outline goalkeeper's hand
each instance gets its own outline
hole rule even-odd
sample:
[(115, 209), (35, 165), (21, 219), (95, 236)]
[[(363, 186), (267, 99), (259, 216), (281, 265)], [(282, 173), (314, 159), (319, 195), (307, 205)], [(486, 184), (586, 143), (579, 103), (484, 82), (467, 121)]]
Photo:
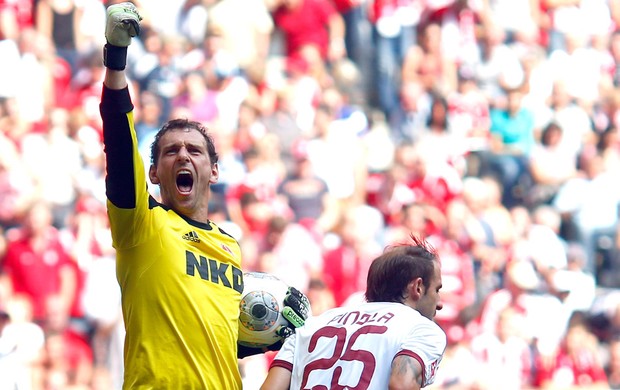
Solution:
[(140, 31), (140, 22), (142, 19), (135, 5), (130, 2), (123, 2), (116, 4), (110, 5), (107, 10), (105, 37), (108, 44), (117, 47), (126, 47), (130, 45), (132, 37), (139, 35)]
[(298, 290), (293, 287), (289, 287), (284, 299), (284, 307), (282, 311), (282, 315), (287, 320), (288, 325), (280, 327), (275, 333), (283, 339), (269, 346), (261, 348), (247, 347), (242, 345), (238, 345), (238, 357), (241, 358), (269, 351), (276, 351), (280, 350), (283, 344), (283, 340), (295, 333), (295, 329), (304, 325), (305, 321), (311, 313), (310, 303), (307, 297)]
[(290, 286), (284, 299), (284, 307), (282, 311), (282, 315), (288, 321), (288, 326), (283, 326), (275, 332), (276, 334), (284, 339), (288, 337), (294, 333), (296, 328), (303, 326), (310, 313), (310, 303), (307, 297), (300, 291), (293, 287)]

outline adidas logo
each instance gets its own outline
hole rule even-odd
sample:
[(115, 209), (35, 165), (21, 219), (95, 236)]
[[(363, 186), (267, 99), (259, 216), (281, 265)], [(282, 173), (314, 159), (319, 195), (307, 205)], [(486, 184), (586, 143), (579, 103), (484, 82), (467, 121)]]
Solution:
[(200, 242), (200, 240), (196, 232), (194, 231), (190, 231), (182, 236), (182, 238), (186, 240), (191, 241), (198, 243)]

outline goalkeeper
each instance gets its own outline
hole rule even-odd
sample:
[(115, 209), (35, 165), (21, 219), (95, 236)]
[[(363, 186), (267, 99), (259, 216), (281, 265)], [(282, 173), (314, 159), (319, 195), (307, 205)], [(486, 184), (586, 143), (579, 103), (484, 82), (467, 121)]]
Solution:
[[(159, 186), (161, 200), (157, 201), (147, 193), (146, 175), (137, 146), (132, 104), (125, 74), (127, 47), (140, 30), (140, 16), (133, 4), (126, 2), (107, 7), (106, 42), (103, 53), (106, 70), (100, 107), (102, 119), (106, 160), (106, 178), (107, 204), (113, 242), (117, 255), (117, 276), (122, 292), (122, 306), (126, 332), (124, 364), (124, 388), (201, 389), (241, 389), (241, 380), (237, 359), (262, 350), (240, 349), (237, 343), (239, 306), (243, 284), (240, 248), (236, 240), (209, 220), (208, 211), (210, 185), (217, 182), (219, 173), (217, 152), (210, 136), (200, 123), (184, 119), (172, 119), (160, 129), (151, 148), (151, 165), (147, 174), (152, 183)], [(283, 336), (291, 334), (295, 327), (302, 325), (309, 309), (306, 296), (291, 288), (285, 301), (290, 326), (280, 329)]]

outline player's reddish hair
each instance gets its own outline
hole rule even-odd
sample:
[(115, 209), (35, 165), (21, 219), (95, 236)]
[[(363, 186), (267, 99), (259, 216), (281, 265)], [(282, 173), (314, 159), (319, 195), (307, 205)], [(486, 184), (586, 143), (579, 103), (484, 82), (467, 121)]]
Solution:
[(374, 260), (371, 265), (367, 277), (366, 300), (370, 302), (403, 302), (405, 298), (406, 288), (411, 281), (417, 278), (421, 278), (425, 287), (428, 289), (435, 270), (435, 263), (438, 259), (436, 250), (424, 239), (411, 234), (409, 242), (398, 243), (386, 248), (383, 254)]

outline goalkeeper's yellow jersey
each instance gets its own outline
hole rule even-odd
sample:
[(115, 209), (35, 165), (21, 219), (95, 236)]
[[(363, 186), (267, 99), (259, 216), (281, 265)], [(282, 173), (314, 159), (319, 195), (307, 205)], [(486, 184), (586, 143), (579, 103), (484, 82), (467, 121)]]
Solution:
[(132, 106), (127, 89), (119, 91), (104, 88), (100, 109), (103, 120), (107, 167), (106, 185), (108, 200), (108, 210), (114, 246), (117, 252), (117, 276), (122, 292), (122, 307), (126, 330), (124, 384), (125, 389), (155, 388), (160, 389), (241, 389), (241, 382), (237, 358), (239, 302), (243, 286), (240, 249), (237, 241), (211, 222), (204, 224), (182, 217), (158, 203), (148, 194), (144, 166), (138, 151), (133, 121)]

